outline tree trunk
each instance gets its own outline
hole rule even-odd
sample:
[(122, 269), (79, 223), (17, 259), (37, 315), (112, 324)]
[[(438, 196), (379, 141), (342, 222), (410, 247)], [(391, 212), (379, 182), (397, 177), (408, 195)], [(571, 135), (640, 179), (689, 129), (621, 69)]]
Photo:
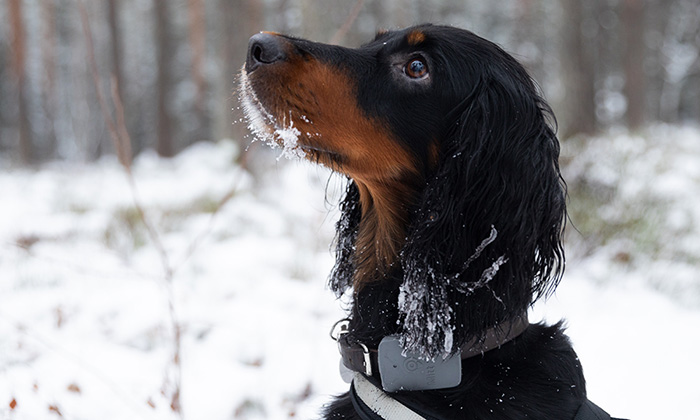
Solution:
[(17, 115), (19, 126), (19, 152), (22, 163), (29, 164), (35, 160), (31, 126), (28, 113), (28, 108), (25, 85), (25, 56), (26, 52), (24, 23), (23, 22), (22, 4), (21, 0), (8, 0), (9, 15), (12, 37), (12, 44), (13, 70), (15, 74), (17, 83), (17, 107), (18, 105)]
[(591, 42), (585, 38), (583, 30), (584, 16), (583, 2), (576, 0), (563, 0), (564, 12), (564, 21), (562, 46), (563, 50), (561, 55), (563, 63), (562, 68), (564, 75), (566, 94), (563, 108), (564, 114), (563, 122), (564, 128), (562, 133), (563, 137), (567, 137), (578, 134), (591, 134), (596, 130), (595, 97), (595, 71), (594, 62), (590, 49)]
[(623, 91), (627, 101), (626, 120), (628, 128), (633, 130), (637, 129), (645, 122), (646, 114), (646, 97), (645, 93), (646, 85), (644, 70), (645, 43), (644, 38), (644, 0), (624, 0), (621, 4), (621, 16), (623, 35), (623, 65), (625, 80)]
[(157, 66), (158, 70), (157, 75), (157, 139), (156, 150), (159, 155), (163, 157), (170, 157), (174, 156), (175, 152), (172, 135), (172, 125), (173, 121), (168, 109), (169, 99), (169, 92), (172, 86), (171, 79), (171, 58), (174, 53), (171, 30), (170, 29), (169, 0), (154, 0), (155, 10), (156, 45), (157, 55)]
[[(222, 70), (216, 81), (217, 85), (214, 90), (216, 105), (214, 127), (214, 134), (217, 139), (229, 138), (238, 141), (242, 151), (247, 148), (249, 140), (244, 140), (247, 129), (245, 124), (240, 123), (243, 119), (243, 114), (238, 105), (237, 88), (236, 84), (240, 70), (245, 62), (247, 50), (247, 38), (263, 29), (264, 4), (259, 0), (247, 0), (241, 1), (219, 0), (219, 18), (217, 24), (219, 26), (221, 35), (218, 47)], [(245, 153), (241, 153), (240, 159), (245, 159)], [(242, 22), (238, 25), (232, 25), (231, 22)]]
[(55, 158), (57, 151), (57, 142), (55, 126), (57, 101), (56, 86), (56, 51), (57, 47), (56, 38), (56, 8), (54, 0), (46, 0), (41, 2), (41, 18), (43, 26), (43, 31), (41, 39), (41, 49), (42, 63), (44, 70), (43, 90), (42, 97), (44, 111), (48, 125), (47, 129), (45, 130), (47, 138), (45, 151), (42, 158)]
[(121, 28), (119, 22), (120, 0), (107, 0), (108, 12), (108, 23), (111, 48), (111, 56), (113, 75), (117, 84), (117, 92), (122, 103), (126, 103), (126, 99), (124, 93), (124, 80), (122, 68), (122, 45)]
[(203, 0), (188, 0), (188, 20), (189, 26), (188, 35), (192, 59), (191, 73), (196, 89), (195, 105), (198, 111), (203, 112), (205, 108), (204, 105), (206, 86), (204, 75), (204, 63), (206, 34), (205, 9)]
[(195, 86), (194, 109), (193, 111), (197, 121), (197, 130), (190, 134), (195, 137), (194, 140), (211, 139), (211, 129), (207, 111), (207, 85), (205, 75), (206, 39), (206, 9), (204, 0), (187, 0), (188, 9), (188, 38), (191, 54), (191, 66), (190, 71), (192, 80)]

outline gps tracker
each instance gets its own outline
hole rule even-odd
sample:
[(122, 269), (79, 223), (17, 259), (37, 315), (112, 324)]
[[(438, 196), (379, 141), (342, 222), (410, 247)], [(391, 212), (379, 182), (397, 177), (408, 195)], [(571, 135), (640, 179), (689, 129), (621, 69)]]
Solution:
[(404, 351), (400, 344), (399, 337), (394, 335), (384, 337), (378, 346), (378, 364), (383, 388), (386, 392), (428, 390), (455, 387), (461, 382), (461, 355), (457, 354), (445, 359), (437, 358), (433, 361), (421, 359), (416, 355), (407, 352), (405, 356), (401, 355)]

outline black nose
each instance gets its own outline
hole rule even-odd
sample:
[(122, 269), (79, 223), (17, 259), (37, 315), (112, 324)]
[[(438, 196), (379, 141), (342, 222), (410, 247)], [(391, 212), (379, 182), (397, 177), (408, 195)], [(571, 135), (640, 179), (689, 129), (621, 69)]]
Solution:
[(247, 72), (253, 70), (261, 65), (270, 64), (284, 59), (285, 55), (284, 51), (283, 38), (269, 33), (265, 33), (261, 32), (251, 37), (249, 41), (246, 65)]

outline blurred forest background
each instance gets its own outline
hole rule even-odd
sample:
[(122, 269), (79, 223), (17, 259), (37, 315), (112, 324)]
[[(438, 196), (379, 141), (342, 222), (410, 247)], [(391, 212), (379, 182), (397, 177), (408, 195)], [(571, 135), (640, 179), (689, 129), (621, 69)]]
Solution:
[[(242, 116), (237, 108), (236, 77), (244, 60), (248, 37), (261, 30), (279, 31), (319, 41), (356, 46), (371, 39), (377, 29), (401, 27), (422, 22), (446, 23), (466, 28), (503, 46), (523, 63), (541, 85), (558, 118), (563, 139), (580, 133), (592, 134), (612, 126), (626, 126), (633, 131), (655, 121), (678, 123), (700, 121), (700, 0), (504, 0), (496, 2), (477, 0), (166, 0), (6, 0), (0, 4), (0, 162), (14, 166), (52, 160), (91, 161), (114, 151), (99, 97), (111, 114), (120, 102), (125, 106), (124, 123), (132, 140), (132, 155), (151, 147), (162, 156), (171, 156), (195, 141), (229, 138), (247, 142), (245, 124), (235, 124)], [(94, 44), (94, 67), (91, 63), (89, 42)]]
[[(562, 142), (561, 169), (568, 188), (567, 277), (554, 298), (534, 310), (534, 319), (571, 320), (569, 333), (585, 366), (590, 398), (617, 416), (646, 420), (665, 418), (699, 419), (700, 280), (700, 0), (0, 0), (0, 309), (0, 419), (284, 419), (314, 418), (330, 395), (348, 390), (333, 367), (338, 363), (336, 347), (327, 337), (328, 327), (345, 314), (330, 292), (319, 285), (334, 263), (328, 244), (333, 241), (334, 193), (345, 190), (325, 169), (276, 162), (254, 147), (238, 107), (237, 82), (250, 36), (265, 29), (353, 47), (373, 39), (375, 32), (429, 21), (464, 27), (503, 46), (529, 69), (556, 113)], [(663, 348), (663, 363), (647, 363), (659, 359), (659, 346), (649, 345), (649, 331), (661, 331), (675, 342)]]

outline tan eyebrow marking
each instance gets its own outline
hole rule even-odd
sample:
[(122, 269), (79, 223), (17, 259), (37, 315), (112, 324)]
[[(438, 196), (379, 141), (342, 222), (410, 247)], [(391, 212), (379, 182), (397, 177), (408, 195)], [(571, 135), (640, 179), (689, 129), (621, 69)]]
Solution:
[(412, 46), (415, 46), (425, 41), (426, 37), (424, 33), (420, 31), (414, 31), (410, 33), (409, 33), (407, 37), (408, 44)]

